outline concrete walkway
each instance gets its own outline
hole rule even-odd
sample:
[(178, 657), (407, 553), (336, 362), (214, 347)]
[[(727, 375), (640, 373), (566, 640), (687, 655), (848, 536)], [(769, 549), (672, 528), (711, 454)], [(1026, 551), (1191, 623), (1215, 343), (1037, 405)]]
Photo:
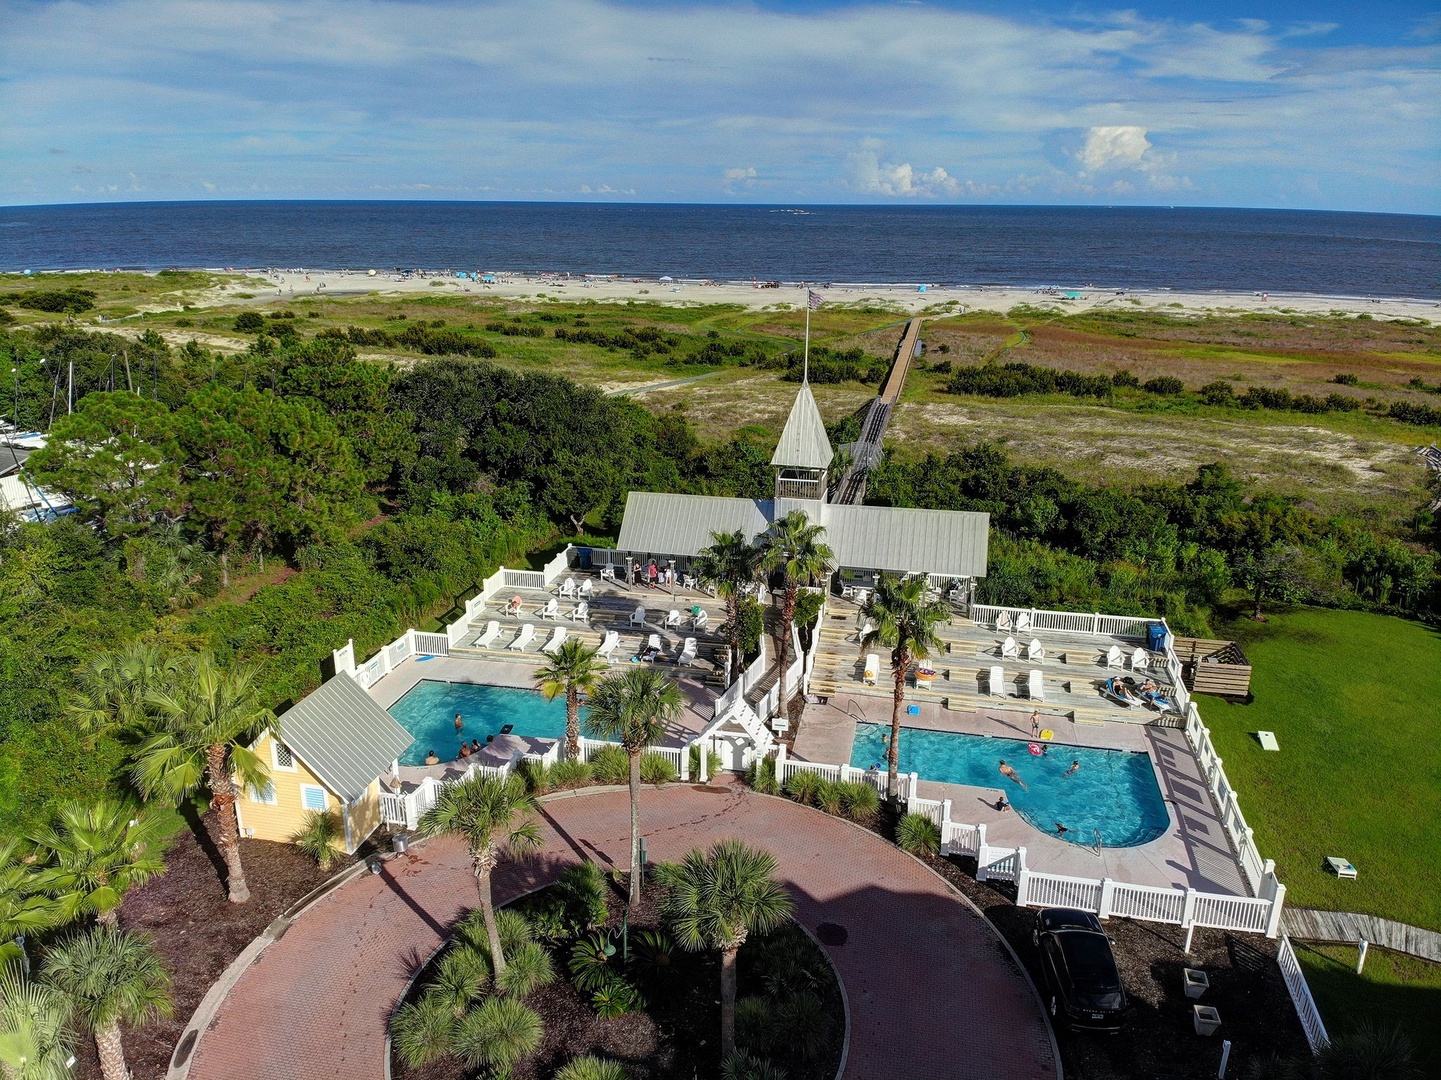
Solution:
[[(745, 837), (772, 850), (796, 900), (798, 920), (813, 933), (821, 922), (839, 924), (849, 933), (845, 944), (826, 948), (843, 981), (851, 1022), (845, 1077), (929, 1080), (943, 1076), (1049, 1080), (1060, 1075), (1051, 1034), (1032, 989), (989, 924), (933, 873), (876, 836), (804, 807), (737, 788), (707, 789), (676, 785), (644, 793), (641, 812), (652, 859), (672, 860), (723, 837)], [(295, 1077), (380, 1080), (388, 1015), (413, 971), (445, 937), (449, 925), (475, 902), (474, 884), (461, 845), (447, 839), (433, 841), (336, 890), (300, 918), (283, 937), (264, 950), (231, 992), (196, 1049), (192, 1080), (291, 1080)], [(540, 807), (547, 842), (540, 856), (525, 864), (506, 864), (496, 874), (497, 901), (508, 900), (551, 880), (579, 858), (628, 862), (628, 802), (624, 791), (553, 799)]]

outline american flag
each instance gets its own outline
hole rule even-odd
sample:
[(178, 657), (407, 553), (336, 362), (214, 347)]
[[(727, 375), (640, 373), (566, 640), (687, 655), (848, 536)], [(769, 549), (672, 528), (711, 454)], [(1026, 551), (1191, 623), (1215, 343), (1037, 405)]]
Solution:
[(810, 310), (815, 310), (822, 306), (823, 302), (823, 297), (818, 293), (813, 290), (808, 290), (808, 306)]

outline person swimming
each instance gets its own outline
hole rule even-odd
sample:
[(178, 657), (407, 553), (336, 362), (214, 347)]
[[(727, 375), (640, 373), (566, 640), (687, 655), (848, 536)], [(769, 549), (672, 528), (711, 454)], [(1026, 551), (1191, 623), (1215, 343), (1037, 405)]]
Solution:
[(435, 750), (431, 748), (426, 757), (424, 763), (427, 765), (435, 765), (440, 763), (440, 760)]
[(1071, 830), (1059, 822), (1055, 822), (1056, 834), (1059, 837), (1064, 837), (1065, 834)]
[(1024, 789), (1028, 790), (1028, 787), (1012, 766), (1008, 765), (1004, 759), (1000, 759), (999, 763), (998, 770), (1002, 775), (1017, 783)]
[(1063, 775), (1066, 776), (1070, 776), (1074, 774), (1079, 770), (1080, 766), (1079, 760), (1074, 760), (1071, 764), (1065, 771)]
[(454, 728), (457, 733), (462, 732), (464, 725), (461, 713), (457, 713), (454, 720)]

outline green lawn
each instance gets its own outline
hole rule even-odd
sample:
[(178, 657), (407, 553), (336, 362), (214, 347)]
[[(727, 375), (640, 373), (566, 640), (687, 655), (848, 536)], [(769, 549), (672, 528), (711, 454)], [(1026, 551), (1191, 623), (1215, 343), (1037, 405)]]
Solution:
[[(1304, 610), (1272, 617), (1264, 625), (1242, 620), (1230, 628), (1252, 662), (1254, 703), (1240, 706), (1204, 696), (1197, 701), (1262, 855), (1274, 859), (1291, 904), (1372, 913), (1441, 931), (1441, 694), (1441, 634), (1436, 629), (1394, 618), (1353, 612)], [(1322, 859), (1333, 855), (1350, 859), (1360, 871), (1357, 881), (1339, 881), (1322, 870)], [(1275, 731), (1281, 753), (1263, 752), (1252, 734), (1258, 730)]]
[(1335, 1037), (1363, 1019), (1402, 1026), (1416, 1046), (1418, 1060), (1429, 1076), (1441, 1077), (1441, 1046), (1434, 1037), (1441, 1012), (1441, 965), (1378, 949), (1370, 949), (1362, 976), (1354, 974), (1358, 952), (1356, 946), (1293, 944), (1329, 1034)]

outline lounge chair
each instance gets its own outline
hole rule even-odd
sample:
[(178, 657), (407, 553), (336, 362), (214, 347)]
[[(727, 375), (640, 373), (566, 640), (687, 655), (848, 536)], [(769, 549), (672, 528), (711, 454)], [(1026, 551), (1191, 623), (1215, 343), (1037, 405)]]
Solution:
[(665, 618), (664, 625), (667, 629), (679, 628), (682, 617), (681, 612), (677, 609), (670, 609)]
[(589, 603), (583, 600), (577, 603), (570, 616), (571, 620), (575, 622), (584, 623), (588, 622), (589, 612)]
[(1150, 663), (1150, 656), (1146, 649), (1142, 648), (1138, 648), (1131, 654), (1130, 661), (1130, 666), (1133, 671), (1141, 671), (1149, 667)]
[(1105, 680), (1101, 685), (1102, 693), (1108, 698), (1125, 708), (1130, 708), (1144, 703), (1142, 699), (1121, 677), (1112, 677)]
[(476, 647), (483, 648), (489, 648), (492, 644), (498, 635), (500, 630), (500, 623), (496, 620), (492, 619), (488, 621), (484, 630), (478, 637), (475, 643)]
[(856, 642), (863, 644), (868, 636), (875, 630), (873, 623), (867, 620), (857, 633)]
[(696, 663), (698, 652), (697, 639), (693, 637), (687, 637), (684, 641), (682, 650), (677, 658), (677, 665), (692, 665)]
[(995, 628), (997, 632), (1012, 630), (1012, 621), (1008, 612), (1002, 611), (997, 616), (995, 622)]
[(521, 627), (514, 640), (506, 647), (510, 651), (523, 651), (526, 647), (535, 637), (535, 628), (533, 624), (527, 623)]
[(709, 619), (708, 613), (703, 607), (694, 613), (692, 619), (693, 625), (693, 629), (702, 630), (707, 628)]
[(1037, 669), (1029, 669), (1028, 674), (1027, 689), (1029, 698), (1038, 701), (1045, 701), (1043, 683), (1043, 673)]
[(1006, 697), (1005, 678), (1004, 669), (1000, 666), (991, 666), (989, 670), (988, 689), (990, 696), (999, 697)]
[(591, 597), (594, 590), (594, 585), (592, 579), (586, 578), (581, 581), (578, 591), (578, 596), (583, 599)]
[(1121, 668), (1123, 664), (1122, 652), (1119, 646), (1113, 645), (1108, 648), (1104, 658), (1104, 665), (1108, 668)]
[(642, 606), (635, 609), (628, 620), (631, 627), (645, 627), (647, 616), (646, 609)]
[(1023, 634), (1031, 629), (1031, 620), (1029, 615), (1025, 613), (1021, 613), (1016, 616), (1014, 627), (1017, 633)]
[(542, 607), (537, 610), (537, 617), (544, 619), (555, 619), (558, 615), (558, 600), (553, 597), (548, 599)]
[(662, 645), (659, 633), (653, 633), (648, 636), (646, 649), (652, 649), (659, 652)]
[(576, 594), (576, 584), (574, 579), (568, 578), (562, 583), (558, 591), (559, 598), (574, 598)]
[(1045, 650), (1042, 644), (1038, 640), (1033, 638), (1029, 643), (1027, 647), (1027, 661), (1038, 663), (1044, 662), (1045, 656)]
[(546, 643), (542, 648), (542, 652), (549, 653), (559, 648), (565, 641), (567, 637), (567, 628), (563, 626), (559, 626), (553, 629)]
[(864, 669), (863, 682), (868, 685), (876, 685), (879, 676), (880, 662), (878, 654), (872, 653), (866, 656)]
[(616, 582), (616, 573), (613, 565), (607, 564), (601, 568), (599, 577), (603, 580), (608, 580), (612, 582)]
[(523, 602), (523, 598), (519, 595), (514, 595), (507, 604), (504, 610), (503, 614), (507, 616), (513, 616), (518, 617), (521, 613)]
[(1004, 659), (1019, 659), (1019, 648), (1015, 637), (1007, 636), (1001, 644), (999, 650), (999, 656)]
[(612, 654), (619, 644), (620, 640), (620, 636), (618, 632), (612, 630), (606, 632), (605, 636), (597, 651), (597, 656), (613, 663)]

